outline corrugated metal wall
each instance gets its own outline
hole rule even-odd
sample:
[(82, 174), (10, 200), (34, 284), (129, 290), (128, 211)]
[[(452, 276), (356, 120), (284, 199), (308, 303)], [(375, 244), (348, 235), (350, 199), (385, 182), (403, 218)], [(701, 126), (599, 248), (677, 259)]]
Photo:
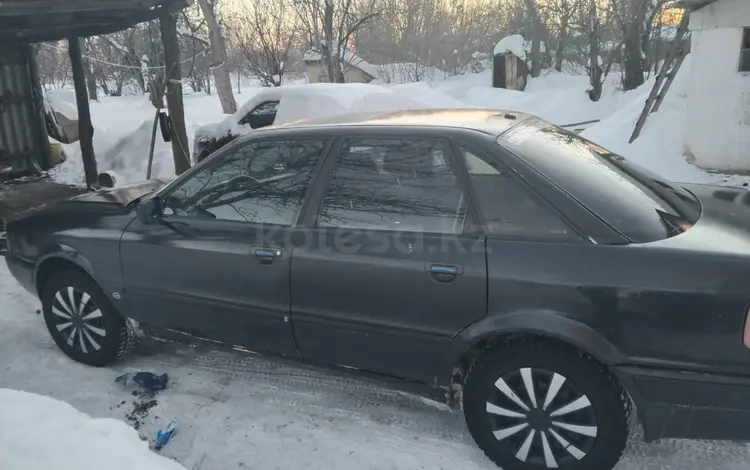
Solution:
[(39, 131), (35, 127), (38, 123), (35, 114), (35, 107), (32, 99), (30, 74), (24, 46), (7, 42), (3, 42), (0, 46), (0, 170), (12, 165), (12, 173), (24, 173), (32, 169), (32, 162), (41, 162), (42, 154), (37, 136)]

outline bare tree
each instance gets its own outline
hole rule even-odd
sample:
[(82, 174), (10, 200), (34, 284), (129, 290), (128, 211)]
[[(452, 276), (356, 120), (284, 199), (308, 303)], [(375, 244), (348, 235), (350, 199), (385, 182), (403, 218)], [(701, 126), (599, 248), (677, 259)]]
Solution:
[(589, 73), (591, 88), (588, 93), (592, 101), (599, 101), (602, 95), (603, 81), (603, 73), (600, 52), (600, 28), (597, 7), (597, 0), (589, 0)]
[(569, 0), (560, 0), (551, 5), (554, 14), (559, 20), (557, 35), (557, 45), (555, 55), (555, 62), (554, 67), (557, 72), (561, 72), (565, 55), (566, 43), (568, 39), (570, 22), (573, 14), (574, 2)]
[(532, 77), (538, 77), (541, 73), (542, 64), (541, 49), (541, 30), (542, 26), (541, 19), (541, 12), (537, 0), (524, 0), (530, 18), (532, 23), (532, 31), (531, 38), (532, 44), (530, 54), (531, 64), (531, 68), (530, 72)]
[(326, 68), (326, 76), (329, 82), (340, 83), (345, 82), (344, 67), (344, 60), (356, 32), (374, 20), (378, 15), (376, 8), (376, 0), (294, 0), (297, 16), (306, 33), (312, 47), (319, 50)]
[(42, 43), (36, 53), (36, 58), (38, 65), (41, 84), (45, 89), (62, 88), (71, 81), (71, 72), (69, 58), (67, 52), (59, 48), (58, 43)]
[(289, 0), (258, 0), (251, 5), (244, 4), (235, 20), (235, 25), (232, 36), (237, 50), (241, 55), (244, 63), (252, 75), (258, 78), (263, 86), (280, 86), (289, 60), (289, 56), (297, 41), (297, 30), (290, 27), (290, 20), (295, 17)]
[(623, 39), (622, 57), (623, 73), (622, 84), (624, 90), (632, 90), (643, 84), (645, 80), (644, 75), (645, 70), (644, 53), (648, 46), (648, 32), (655, 17), (656, 12), (665, 4), (667, 0), (611, 0), (612, 8)]
[(212, 68), (216, 83), (216, 88), (222, 107), (224, 114), (231, 114), (235, 113), (237, 109), (236, 102), (233, 95), (231, 82), (229, 74), (229, 67), (227, 63), (227, 56), (225, 42), (216, 15), (216, 4), (218, 0), (197, 0), (205, 19), (209, 32), (211, 47)]

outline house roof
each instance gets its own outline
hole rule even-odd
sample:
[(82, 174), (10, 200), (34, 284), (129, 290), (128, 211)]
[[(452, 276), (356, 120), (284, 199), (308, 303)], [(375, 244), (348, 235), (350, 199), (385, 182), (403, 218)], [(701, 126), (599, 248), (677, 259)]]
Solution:
[(683, 8), (692, 10), (696, 10), (704, 7), (715, 2), (719, 0), (678, 0), (675, 5), (675, 7)]
[[(371, 64), (352, 52), (347, 51), (343, 51), (342, 58), (345, 64), (357, 68), (361, 70), (374, 79), (379, 77), (380, 75), (378, 67)], [(322, 55), (316, 48), (306, 51), (303, 57), (303, 62), (317, 62), (323, 59)]]
[(164, 11), (178, 11), (191, 4), (193, 0), (16, 0), (2, 0), (0, 4), (0, 40), (14, 39), (29, 42), (36, 42), (63, 39), (69, 37), (100, 35), (122, 30), (139, 23), (156, 19)]

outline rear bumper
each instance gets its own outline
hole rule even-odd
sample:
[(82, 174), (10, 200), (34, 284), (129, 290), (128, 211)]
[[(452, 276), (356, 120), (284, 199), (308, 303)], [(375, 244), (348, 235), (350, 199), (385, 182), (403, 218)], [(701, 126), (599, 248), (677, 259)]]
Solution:
[(681, 438), (731, 440), (750, 440), (750, 376), (743, 377), (672, 370), (661, 370), (638, 367), (622, 367), (614, 370), (630, 393), (638, 409), (638, 414), (643, 424), (645, 440), (650, 441), (665, 438)]
[(5, 260), (10, 272), (17, 281), (28, 291), (36, 296), (37, 294), (34, 281), (34, 264), (31, 262), (9, 253), (5, 253)]

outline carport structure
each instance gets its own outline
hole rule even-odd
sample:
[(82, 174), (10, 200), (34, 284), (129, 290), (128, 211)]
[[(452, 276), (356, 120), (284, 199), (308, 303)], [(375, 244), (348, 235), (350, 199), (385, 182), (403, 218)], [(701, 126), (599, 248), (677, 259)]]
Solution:
[(20, 174), (31, 171), (35, 162), (45, 169), (52, 166), (45, 122), (43, 96), (37, 67), (31, 43), (67, 39), (79, 117), (79, 136), (87, 184), (91, 187), (97, 183), (97, 171), (93, 145), (93, 130), (86, 87), (81, 42), (81, 38), (109, 33), (125, 29), (139, 23), (159, 19), (165, 60), (165, 70), (168, 75), (167, 104), (172, 123), (172, 143), (176, 170), (179, 174), (189, 166), (188, 144), (185, 127), (176, 18), (176, 13), (191, 4), (193, 0), (0, 0), (0, 166), (10, 165), (13, 173)]

